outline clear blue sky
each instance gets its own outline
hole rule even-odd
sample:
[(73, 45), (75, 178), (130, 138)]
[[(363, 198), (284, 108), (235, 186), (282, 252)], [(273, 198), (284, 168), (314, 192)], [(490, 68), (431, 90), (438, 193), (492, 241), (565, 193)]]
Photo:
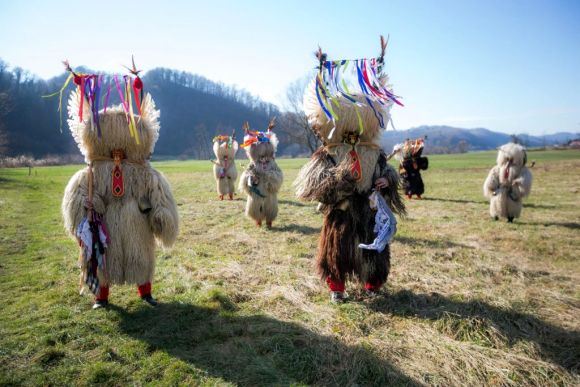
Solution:
[(268, 101), (280, 104), (289, 83), (306, 75), (316, 64), (313, 53), (319, 44), (333, 59), (377, 56), (379, 35), (391, 35), (386, 67), (397, 94), (404, 97), (405, 108), (395, 107), (392, 115), (397, 128), (442, 124), (468, 128), (483, 127), (508, 133), (548, 134), (558, 131), (580, 132), (580, 1), (537, 0), (373, 1), (152, 1), (30, 1), (0, 0), (0, 57), (11, 66), (19, 66), (44, 79), (62, 73), (61, 59), (68, 58), (73, 66), (85, 65), (98, 71), (123, 72), (122, 64), (129, 64), (131, 54), (135, 54), (137, 65), (144, 70), (167, 67), (199, 74), (213, 80), (236, 85)]

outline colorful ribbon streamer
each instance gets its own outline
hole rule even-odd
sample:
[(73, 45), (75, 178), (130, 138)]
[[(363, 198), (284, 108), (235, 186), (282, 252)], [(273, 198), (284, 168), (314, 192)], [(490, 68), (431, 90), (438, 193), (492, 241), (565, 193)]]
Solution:
[(356, 107), (365, 105), (357, 96), (362, 96), (372, 111), (383, 129), (390, 120), (389, 110), (394, 103), (403, 106), (398, 97), (393, 94), (380, 80), (380, 68), (382, 64), (375, 58), (367, 59), (324, 61), (321, 63), (319, 72), (316, 77), (315, 86), (315, 93), (319, 104), (328, 121), (335, 123), (340, 119), (332, 105), (340, 106), (339, 99), (344, 99), (355, 105), (355, 111), (357, 115), (360, 135), (365, 131), (360, 113)]
[(250, 146), (255, 143), (266, 142), (270, 142), (270, 140), (272, 133), (271, 131), (264, 132), (256, 131), (247, 131), (246, 135), (244, 137), (244, 143), (239, 146), (243, 148)]
[(103, 87), (107, 84), (107, 90), (104, 103), (104, 114), (107, 111), (111, 90), (113, 83), (116, 85), (119, 95), (120, 100), (126, 115), (128, 127), (132, 137), (134, 137), (137, 144), (140, 144), (140, 140), (133, 107), (133, 97), (138, 111), (141, 115), (141, 106), (143, 99), (143, 81), (137, 76), (134, 81), (131, 76), (123, 76), (124, 84), (122, 87), (119, 81), (118, 75), (114, 75), (108, 78), (103, 75), (97, 74), (85, 74), (75, 73), (69, 68), (70, 73), (59, 91), (41, 97), (46, 98), (59, 95), (59, 104), (58, 111), (60, 115), (60, 130), (62, 133), (62, 100), (63, 94), (72, 79), (77, 86), (80, 98), (78, 116), (81, 123), (84, 119), (85, 102), (89, 107), (92, 127), (96, 129), (98, 136), (101, 137), (102, 133), (99, 116), (102, 101)]

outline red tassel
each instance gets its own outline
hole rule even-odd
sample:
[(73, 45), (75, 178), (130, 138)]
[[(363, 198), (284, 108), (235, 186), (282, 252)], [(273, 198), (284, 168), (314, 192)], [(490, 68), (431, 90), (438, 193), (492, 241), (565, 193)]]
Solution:
[(133, 82), (133, 89), (135, 101), (139, 113), (141, 116), (141, 103), (139, 97), (139, 91), (143, 89), (143, 84), (140, 78), (137, 76), (135, 80)]
[(116, 197), (122, 197), (124, 194), (124, 184), (122, 171), (121, 166), (121, 161), (123, 157), (123, 150), (114, 150), (113, 155), (115, 166), (112, 172), (112, 195)]
[(115, 167), (112, 172), (112, 195), (116, 197), (122, 197), (124, 194), (124, 186), (122, 170), (121, 170), (120, 166), (115, 166)]
[(360, 181), (362, 178), (362, 170), (359, 158), (357, 153), (354, 149), (349, 152), (349, 153), (351, 157), (351, 174), (355, 181)]
[(140, 90), (143, 88), (143, 84), (141, 78), (137, 76), (134, 82), (134, 87)]

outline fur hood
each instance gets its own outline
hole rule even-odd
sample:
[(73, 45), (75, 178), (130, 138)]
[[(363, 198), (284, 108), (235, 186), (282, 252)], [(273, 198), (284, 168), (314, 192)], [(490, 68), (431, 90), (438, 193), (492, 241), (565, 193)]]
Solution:
[(500, 170), (500, 180), (503, 184), (504, 181), (510, 181), (520, 176), (524, 167), (527, 162), (527, 153), (525, 148), (521, 145), (513, 143), (509, 143), (501, 146), (498, 150), (498, 154), (496, 162)]

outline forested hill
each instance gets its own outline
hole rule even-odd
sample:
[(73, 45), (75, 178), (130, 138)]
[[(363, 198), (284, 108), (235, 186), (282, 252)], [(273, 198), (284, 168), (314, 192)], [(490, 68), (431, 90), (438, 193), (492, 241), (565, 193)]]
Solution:
[[(253, 129), (265, 130), (270, 118), (278, 114), (276, 106), (262, 101), (246, 92), (233, 87), (211, 81), (201, 76), (164, 68), (159, 68), (147, 72), (143, 77), (145, 91), (151, 92), (157, 106), (161, 111), (161, 130), (160, 137), (155, 149), (155, 156), (166, 156), (194, 158), (211, 158), (211, 140), (215, 134), (230, 133), (237, 128), (236, 136), (241, 142), (243, 135), (240, 129), (244, 121), (249, 121)], [(18, 68), (9, 70), (6, 64), (0, 60), (0, 156), (12, 156), (26, 154), (41, 158), (46, 155), (77, 154), (78, 150), (69, 132), (66, 120), (66, 106), (68, 94), (73, 87), (71, 82), (63, 98), (62, 134), (59, 130), (58, 97), (46, 98), (41, 97), (59, 90), (67, 76), (65, 73), (49, 80), (41, 80)], [(117, 92), (113, 89), (109, 104), (118, 102)], [(90, 70), (78, 68), (79, 71), (90, 72)], [(285, 144), (281, 144), (281, 152)]]
[(266, 103), (244, 91), (210, 81), (203, 77), (187, 73), (160, 68), (148, 72), (143, 78), (144, 83), (153, 96), (157, 105), (161, 112), (162, 131), (154, 153), (161, 155), (172, 155), (199, 158), (210, 158), (213, 154), (211, 150), (211, 141), (215, 134), (229, 134), (236, 128), (236, 137), (241, 143), (243, 136), (241, 129), (243, 122), (248, 121), (253, 129), (264, 130), (267, 126), (269, 119), (278, 114), (276, 106)]
[[(271, 116), (280, 116), (280, 125), (275, 129), (280, 140), (278, 155), (308, 155), (315, 147), (304, 146), (310, 142), (305, 141), (310, 132), (303, 114), (299, 111), (280, 114), (276, 106), (262, 101), (247, 92), (234, 87), (211, 81), (199, 75), (158, 67), (144, 74), (143, 79), (145, 91), (150, 92), (161, 112), (161, 132), (153, 157), (189, 158), (206, 159), (213, 157), (210, 140), (217, 134), (230, 134), (236, 128), (236, 137), (241, 143), (243, 136), (241, 129), (243, 122), (249, 121), (252, 129), (264, 130)], [(66, 106), (69, 92), (73, 89), (72, 81), (63, 97), (62, 134), (59, 130), (58, 96), (47, 98), (41, 97), (59, 90), (67, 77), (66, 72), (49, 80), (41, 80), (19, 68), (9, 69), (5, 62), (0, 59), (0, 159), (6, 156), (29, 155), (39, 158), (49, 155), (80, 155), (68, 129)], [(579, 133), (560, 133), (543, 136), (513, 135), (495, 132), (485, 129), (466, 129), (443, 126), (423, 126), (407, 130), (387, 131), (382, 138), (383, 148), (390, 150), (394, 144), (402, 142), (407, 138), (428, 137), (426, 153), (452, 153), (491, 149), (515, 139), (527, 146), (534, 147), (561, 144), (580, 137)], [(113, 87), (109, 104), (119, 103), (117, 91)], [(87, 68), (76, 68), (79, 72), (93, 73)], [(240, 158), (244, 152), (238, 152)]]

